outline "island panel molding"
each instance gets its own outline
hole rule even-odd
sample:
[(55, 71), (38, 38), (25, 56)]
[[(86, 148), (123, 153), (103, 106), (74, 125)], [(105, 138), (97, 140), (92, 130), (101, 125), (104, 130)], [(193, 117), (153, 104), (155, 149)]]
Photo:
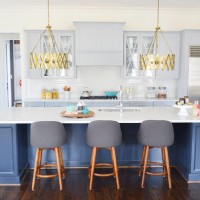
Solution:
[[(0, 112), (0, 158), (3, 162), (0, 163), (0, 184), (20, 184), (26, 170), (33, 167), (35, 152), (36, 149), (30, 145), (30, 124), (35, 121), (40, 121), (44, 120), (51, 121), (58, 121), (64, 124), (68, 137), (67, 143), (62, 148), (63, 156), (65, 167), (88, 167), (89, 165), (91, 149), (86, 143), (85, 134), (89, 123), (94, 120), (108, 119), (118, 121), (120, 124), (123, 135), (123, 140), (121, 145), (116, 149), (119, 166), (139, 166), (142, 150), (142, 146), (137, 143), (137, 132), (142, 121), (149, 119), (160, 119), (172, 121), (175, 134), (175, 142), (169, 149), (169, 153), (171, 165), (176, 167), (188, 182), (200, 181), (200, 158), (199, 154), (200, 134), (200, 118), (191, 116), (182, 117), (178, 116), (176, 108), (170, 107), (144, 107), (138, 112), (132, 112), (124, 111), (123, 113), (117, 112), (101, 112), (96, 108), (92, 108), (95, 113), (94, 117), (79, 119), (65, 118), (60, 116), (60, 113), (64, 108), (10, 108)], [(161, 161), (161, 154), (155, 149), (153, 149), (150, 155), (150, 160)], [(111, 160), (108, 152), (101, 152), (97, 157), (97, 161), (100, 162), (103, 160)], [(44, 156), (44, 161), (48, 161), (54, 164), (55, 160), (52, 152), (47, 151)]]

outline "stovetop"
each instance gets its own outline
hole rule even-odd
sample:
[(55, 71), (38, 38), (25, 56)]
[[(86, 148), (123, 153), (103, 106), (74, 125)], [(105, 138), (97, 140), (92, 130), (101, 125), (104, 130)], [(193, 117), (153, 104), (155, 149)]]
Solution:
[(107, 96), (93, 96), (85, 97), (81, 96), (80, 99), (103, 99), (101, 100), (106, 99), (118, 99), (117, 96), (109, 96), (111, 97)]

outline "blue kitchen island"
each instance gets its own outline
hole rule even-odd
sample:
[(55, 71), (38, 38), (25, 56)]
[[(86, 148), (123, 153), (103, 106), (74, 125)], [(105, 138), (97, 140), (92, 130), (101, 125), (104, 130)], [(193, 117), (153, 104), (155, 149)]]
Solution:
[[(171, 107), (165, 107), (161, 108), (151, 107), (144, 107), (136, 112), (126, 110), (122, 112), (113, 112), (101, 111), (97, 108), (91, 108), (96, 114), (90, 118), (67, 118), (60, 115), (64, 108), (11, 108), (1, 111), (0, 112), (0, 184), (20, 184), (29, 169), (34, 167), (33, 166), (35, 155), (35, 148), (30, 145), (30, 124), (35, 121), (59, 121), (64, 124), (68, 137), (67, 142), (62, 148), (64, 163), (66, 167), (87, 167), (89, 163), (91, 148), (86, 144), (85, 135), (86, 130), (89, 123), (94, 120), (114, 120), (120, 123), (123, 135), (123, 143), (116, 149), (118, 164), (120, 166), (139, 166), (142, 150), (142, 146), (137, 143), (137, 131), (142, 121), (150, 119), (159, 119), (172, 121), (175, 134), (175, 140), (173, 145), (169, 149), (170, 161), (171, 165), (176, 167), (178, 170), (188, 182), (200, 182), (200, 118), (192, 116), (191, 111), (189, 111), (189, 116), (181, 117), (177, 115), (178, 109)], [(97, 161), (110, 161), (110, 154), (105, 150), (101, 150), (97, 156)], [(49, 161), (52, 164), (55, 160), (53, 151), (46, 151), (43, 157), (43, 162)], [(153, 149), (150, 155), (150, 159), (158, 161), (162, 159), (160, 153), (157, 149)]]

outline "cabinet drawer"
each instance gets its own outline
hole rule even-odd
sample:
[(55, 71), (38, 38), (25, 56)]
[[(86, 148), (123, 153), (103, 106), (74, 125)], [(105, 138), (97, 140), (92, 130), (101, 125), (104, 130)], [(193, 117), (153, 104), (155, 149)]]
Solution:
[(45, 103), (43, 102), (24, 102), (24, 107), (44, 107), (45, 105)]
[(155, 101), (154, 103), (154, 107), (158, 107), (167, 106), (173, 106), (175, 103), (175, 101)]
[(144, 101), (132, 101), (134, 102), (130, 102), (130, 107), (151, 107), (152, 106), (153, 108), (154, 104), (153, 106), (153, 101), (148, 101), (150, 102)]
[(91, 102), (86, 102), (86, 106), (91, 107), (115, 107), (120, 104), (118, 103), (120, 102), (116, 102), (115, 100), (115, 102), (109, 101), (110, 102), (106, 101), (98, 102), (100, 101), (97, 102), (93, 101)]
[(45, 102), (45, 107), (63, 107), (68, 105), (68, 102)]

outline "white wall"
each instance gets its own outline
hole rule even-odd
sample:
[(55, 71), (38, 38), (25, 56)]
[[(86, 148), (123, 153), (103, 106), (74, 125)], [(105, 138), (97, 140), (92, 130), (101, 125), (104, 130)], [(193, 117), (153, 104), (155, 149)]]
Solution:
[[(50, 17), (50, 22), (54, 30), (55, 29), (71, 30), (74, 29), (73, 22), (76, 21), (104, 21), (127, 22), (123, 30), (154, 30), (156, 22), (156, 10), (154, 9), (116, 8), (60, 8), (51, 8)], [(24, 49), (24, 41), (23, 30), (33, 29), (39, 29), (43, 30), (47, 24), (47, 11), (46, 7), (41, 8), (35, 7), (27, 8), (23, 7), (19, 8), (14, 7), (10, 8), (0, 7), (0, 28), (0, 33), (16, 32), (21, 33), (21, 48)], [(166, 31), (177, 31), (185, 29), (200, 29), (200, 10), (190, 9), (191, 10), (181, 9), (160, 9), (160, 20), (161, 28)], [(40, 88), (48, 86), (49, 87), (61, 87), (65, 84), (71, 83), (73, 82), (62, 80), (56, 80), (52, 81), (48, 80), (27, 80), (24, 69), (25, 68), (24, 61), (24, 52), (22, 52), (22, 63), (23, 97), (31, 97), (33, 93), (30, 91), (35, 91), (34, 94), (36, 95)], [(72, 83), (80, 89), (83, 86), (88, 84), (88, 80), (83, 84), (81, 77)], [(99, 89), (97, 81), (90, 79), (94, 88)], [(118, 75), (113, 83), (118, 84), (122, 81)], [(172, 80), (171, 88), (176, 87), (176, 82)], [(114, 69), (114, 74), (118, 74), (120, 70)], [(2, 68), (0, 68), (0, 75), (2, 75)], [(140, 84), (137, 80), (132, 82)], [(126, 80), (124, 84), (130, 84)], [(105, 84), (101, 89), (102, 91), (105, 87)], [(35, 85), (38, 90), (34, 89)], [(113, 87), (112, 83), (109, 87)], [(2, 84), (3, 79), (0, 79)], [(97, 71), (92, 73), (97, 73), (99, 68)], [(110, 71), (110, 68), (106, 69)]]
[[(126, 22), (124, 29), (127, 30), (154, 30), (156, 23), (156, 10), (152, 9), (120, 8), (60, 8), (51, 8), (50, 17), (50, 23), (53, 27), (53, 29), (74, 29), (73, 22), (76, 21), (105, 21)], [(0, 7), (0, 18), (5, 20), (0, 20), (0, 32), (10, 32), (8, 31), (20, 32), (24, 29), (43, 29), (47, 24), (47, 11), (46, 7), (44, 8), (33, 7), (29, 8), (26, 7), (9, 9)], [(200, 24), (198, 23), (200, 20), (200, 10), (196, 9), (160, 9), (160, 20), (161, 28), (166, 31), (169, 30), (173, 31), (177, 31), (185, 29), (200, 29)]]

